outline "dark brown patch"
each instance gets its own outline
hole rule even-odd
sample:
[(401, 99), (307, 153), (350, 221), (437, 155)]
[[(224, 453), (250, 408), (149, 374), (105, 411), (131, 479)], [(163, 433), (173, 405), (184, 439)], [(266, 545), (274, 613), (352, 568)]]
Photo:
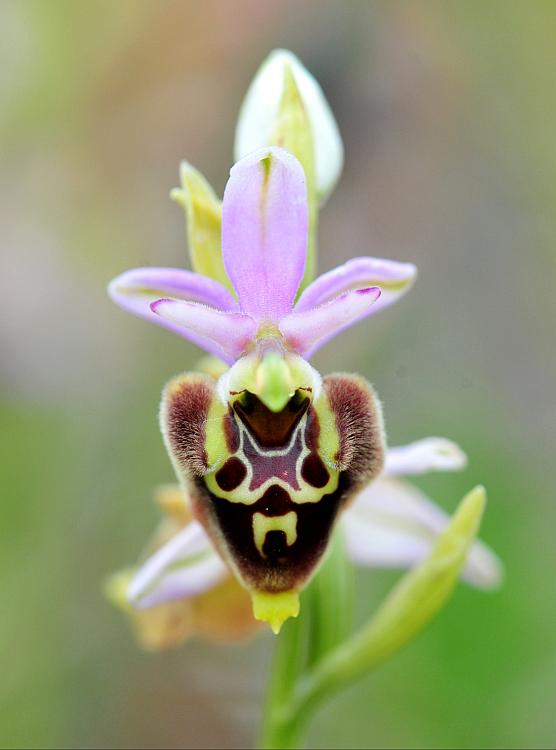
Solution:
[(377, 476), (382, 469), (384, 462), (385, 445), (380, 407), (372, 388), (366, 380), (357, 376), (340, 374), (326, 377), (323, 382), (324, 389), (336, 418), (336, 423), (340, 438), (340, 450), (336, 458), (339, 471), (346, 472), (346, 477), (352, 491), (357, 490)]
[(316, 488), (322, 488), (328, 483), (330, 476), (324, 464), (317, 453), (310, 453), (303, 461), (301, 471), (301, 475), (305, 482)]
[(247, 469), (243, 462), (238, 457), (230, 457), (224, 464), (219, 471), (216, 472), (215, 479), (221, 489), (228, 492), (233, 490), (240, 486), (244, 479), (247, 473)]
[(266, 537), (262, 549), (264, 555), (271, 564), (279, 565), (283, 565), (287, 563), (288, 548), (286, 534), (281, 530), (271, 530), (266, 533)]
[(205, 428), (208, 412), (214, 396), (214, 381), (207, 376), (196, 374), (188, 374), (172, 380), (164, 391), (162, 410), (162, 426), (168, 438), (172, 453), (187, 476), (202, 476), (208, 469), (205, 447)]
[[(203, 488), (202, 497), (198, 498), (205, 507), (214, 539), (223, 552), (231, 555), (247, 585), (263, 591), (278, 592), (301, 587), (310, 576), (325, 550), (341, 503), (344, 490), (342, 481), (335, 492), (324, 495), (319, 502), (299, 504), (292, 501), (286, 491), (277, 485), (271, 486), (257, 502), (251, 505), (231, 502), (217, 497), (209, 491), (202, 480), (197, 480), (199, 489)], [(274, 530), (267, 533), (263, 550), (266, 558), (262, 557), (255, 544), (253, 533), (253, 514), (258, 512), (268, 516), (282, 515), (294, 510), (297, 517), (297, 536), (293, 545), (287, 546), (283, 532)]]
[(240, 437), (239, 430), (234, 417), (232, 408), (230, 407), (228, 412), (223, 419), (223, 427), (226, 444), (228, 451), (232, 454), (237, 452), (240, 446)]
[(234, 410), (262, 448), (279, 448), (287, 445), (293, 432), (309, 406), (310, 399), (298, 393), (293, 396), (283, 410), (277, 413), (271, 411), (254, 395), (246, 392), (244, 396), (234, 403)]
[(287, 491), (279, 485), (271, 485), (259, 500), (257, 504), (260, 512), (269, 517), (283, 515), (291, 509), (291, 500)]
[(318, 451), (318, 440), (320, 433), (320, 424), (318, 416), (313, 406), (310, 406), (308, 413), (307, 422), (305, 432), (305, 441), (308, 449), (312, 451)]

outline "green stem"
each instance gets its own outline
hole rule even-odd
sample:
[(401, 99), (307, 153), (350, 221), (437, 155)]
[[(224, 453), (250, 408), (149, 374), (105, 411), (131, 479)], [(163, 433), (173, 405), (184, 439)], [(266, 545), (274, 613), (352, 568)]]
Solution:
[(302, 673), (305, 621), (301, 615), (299, 618), (285, 623), (278, 637), (272, 662), (271, 671), (267, 692), (259, 746), (267, 750), (275, 750), (290, 748), (295, 746), (297, 737), (295, 729), (296, 722), (290, 718), (287, 708), (291, 703), (296, 685)]
[(310, 668), (337, 645), (350, 637), (353, 625), (353, 569), (345, 554), (344, 541), (340, 533), (334, 534), (327, 557), (314, 580), (310, 585), (306, 594), (310, 604), (310, 631), (308, 641), (307, 666)]
[(262, 747), (283, 749), (297, 747), (307, 723), (315, 710), (327, 697), (359, 679), (391, 656), (417, 635), (445, 604), (456, 584), (470, 547), (477, 533), (485, 503), (485, 493), (483, 487), (476, 487), (462, 500), (449, 525), (438, 538), (429, 556), (416, 568), (408, 573), (401, 579), (369, 622), (350, 638), (330, 648), (329, 633), (325, 633), (330, 649), (306, 671), (301, 671), (300, 629), (291, 630), (294, 641), (283, 640), (277, 653), (266, 718)]
[(471, 545), (477, 534), (485, 504), (485, 493), (483, 487), (477, 487), (464, 497), (445, 531), (439, 536), (429, 556), (416, 568), (405, 575), (394, 588), (372, 618), (350, 639), (338, 645), (321, 659), (310, 672), (306, 673), (298, 683), (288, 708), (291, 715), (304, 723), (318, 705), (330, 695), (359, 679), (383, 662), (414, 638), (443, 607), (454, 589)]

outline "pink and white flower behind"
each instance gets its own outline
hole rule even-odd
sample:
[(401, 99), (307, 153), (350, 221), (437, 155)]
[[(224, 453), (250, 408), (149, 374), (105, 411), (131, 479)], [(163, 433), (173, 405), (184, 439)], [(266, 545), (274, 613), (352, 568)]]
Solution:
[[(413, 567), (426, 557), (438, 536), (449, 522), (449, 516), (418, 489), (401, 477), (423, 474), (432, 471), (452, 471), (464, 468), (468, 459), (458, 445), (444, 438), (427, 438), (403, 447), (389, 449), (383, 474), (358, 495), (339, 521), (339, 531), (344, 537), (347, 554), (356, 566), (372, 568), (400, 568)], [(143, 563), (132, 578), (128, 590), (129, 603), (137, 609), (149, 608), (165, 602), (198, 596), (221, 583), (231, 572), (218, 555), (201, 525), (193, 520)], [(495, 588), (502, 582), (503, 570), (500, 561), (486, 545), (477, 540), (472, 547), (462, 573), (462, 578), (474, 586), (485, 589)]]

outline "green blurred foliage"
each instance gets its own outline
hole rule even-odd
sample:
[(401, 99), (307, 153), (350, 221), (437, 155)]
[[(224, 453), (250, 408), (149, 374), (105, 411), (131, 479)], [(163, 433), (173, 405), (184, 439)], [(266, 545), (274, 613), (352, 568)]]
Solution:
[[(471, 465), (462, 475), (425, 477), (419, 484), (448, 509), (477, 481), (487, 486), (489, 500), (482, 535), (507, 563), (507, 582), (500, 594), (486, 595), (461, 586), (450, 605), (420, 639), (367, 679), (337, 698), (311, 730), (313, 747), (550, 747), (556, 736), (556, 622), (554, 522), (555, 322), (556, 151), (553, 147), (556, 4), (549, 2), (435, 0), (364, 2), (204, 2), (5, 0), (0, 7), (1, 279), (4, 306), (0, 329), (1, 613), (0, 747), (241, 747), (253, 742), (271, 641), (267, 636), (231, 650), (195, 643), (156, 658), (139, 653), (120, 617), (101, 599), (101, 580), (111, 570), (134, 560), (156, 519), (150, 488), (173, 477), (155, 424), (159, 394), (165, 379), (195, 363), (195, 348), (126, 315), (105, 299), (105, 283), (124, 268), (146, 264), (186, 265), (181, 210), (166, 199), (182, 158), (188, 158), (221, 192), (231, 160), (233, 129), (242, 94), (268, 50), (281, 45), (295, 51), (320, 80), (337, 115), (346, 145), (346, 172), (320, 217), (320, 269), (364, 253), (418, 262), (421, 277), (408, 299), (328, 346), (315, 362), (321, 370), (358, 369), (374, 382), (383, 399), (390, 441), (397, 444), (431, 434), (447, 435), (467, 448)], [(398, 576), (395, 572), (359, 572), (359, 619), (367, 616)]]

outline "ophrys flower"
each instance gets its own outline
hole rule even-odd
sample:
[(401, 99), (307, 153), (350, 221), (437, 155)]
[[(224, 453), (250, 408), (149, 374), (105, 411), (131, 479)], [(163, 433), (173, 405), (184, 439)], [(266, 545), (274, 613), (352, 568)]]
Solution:
[(256, 615), (275, 623), (298, 612), (298, 591), (307, 583), (322, 558), (339, 512), (353, 495), (380, 473), (385, 455), (381, 410), (372, 387), (362, 378), (342, 374), (322, 379), (307, 360), (319, 347), (348, 326), (398, 299), (416, 277), (414, 265), (371, 258), (357, 258), (319, 277), (296, 297), (304, 271), (307, 248), (307, 198), (304, 171), (293, 156), (278, 148), (265, 148), (240, 160), (232, 169), (222, 204), (222, 258), (233, 292), (214, 279), (191, 272), (172, 269), (140, 269), (123, 274), (112, 282), (109, 292), (119, 305), (188, 338), (231, 365), (217, 383), (203, 375), (190, 373), (172, 380), (162, 396), (161, 427), (170, 456), (197, 517), (232, 570), (252, 595)]

